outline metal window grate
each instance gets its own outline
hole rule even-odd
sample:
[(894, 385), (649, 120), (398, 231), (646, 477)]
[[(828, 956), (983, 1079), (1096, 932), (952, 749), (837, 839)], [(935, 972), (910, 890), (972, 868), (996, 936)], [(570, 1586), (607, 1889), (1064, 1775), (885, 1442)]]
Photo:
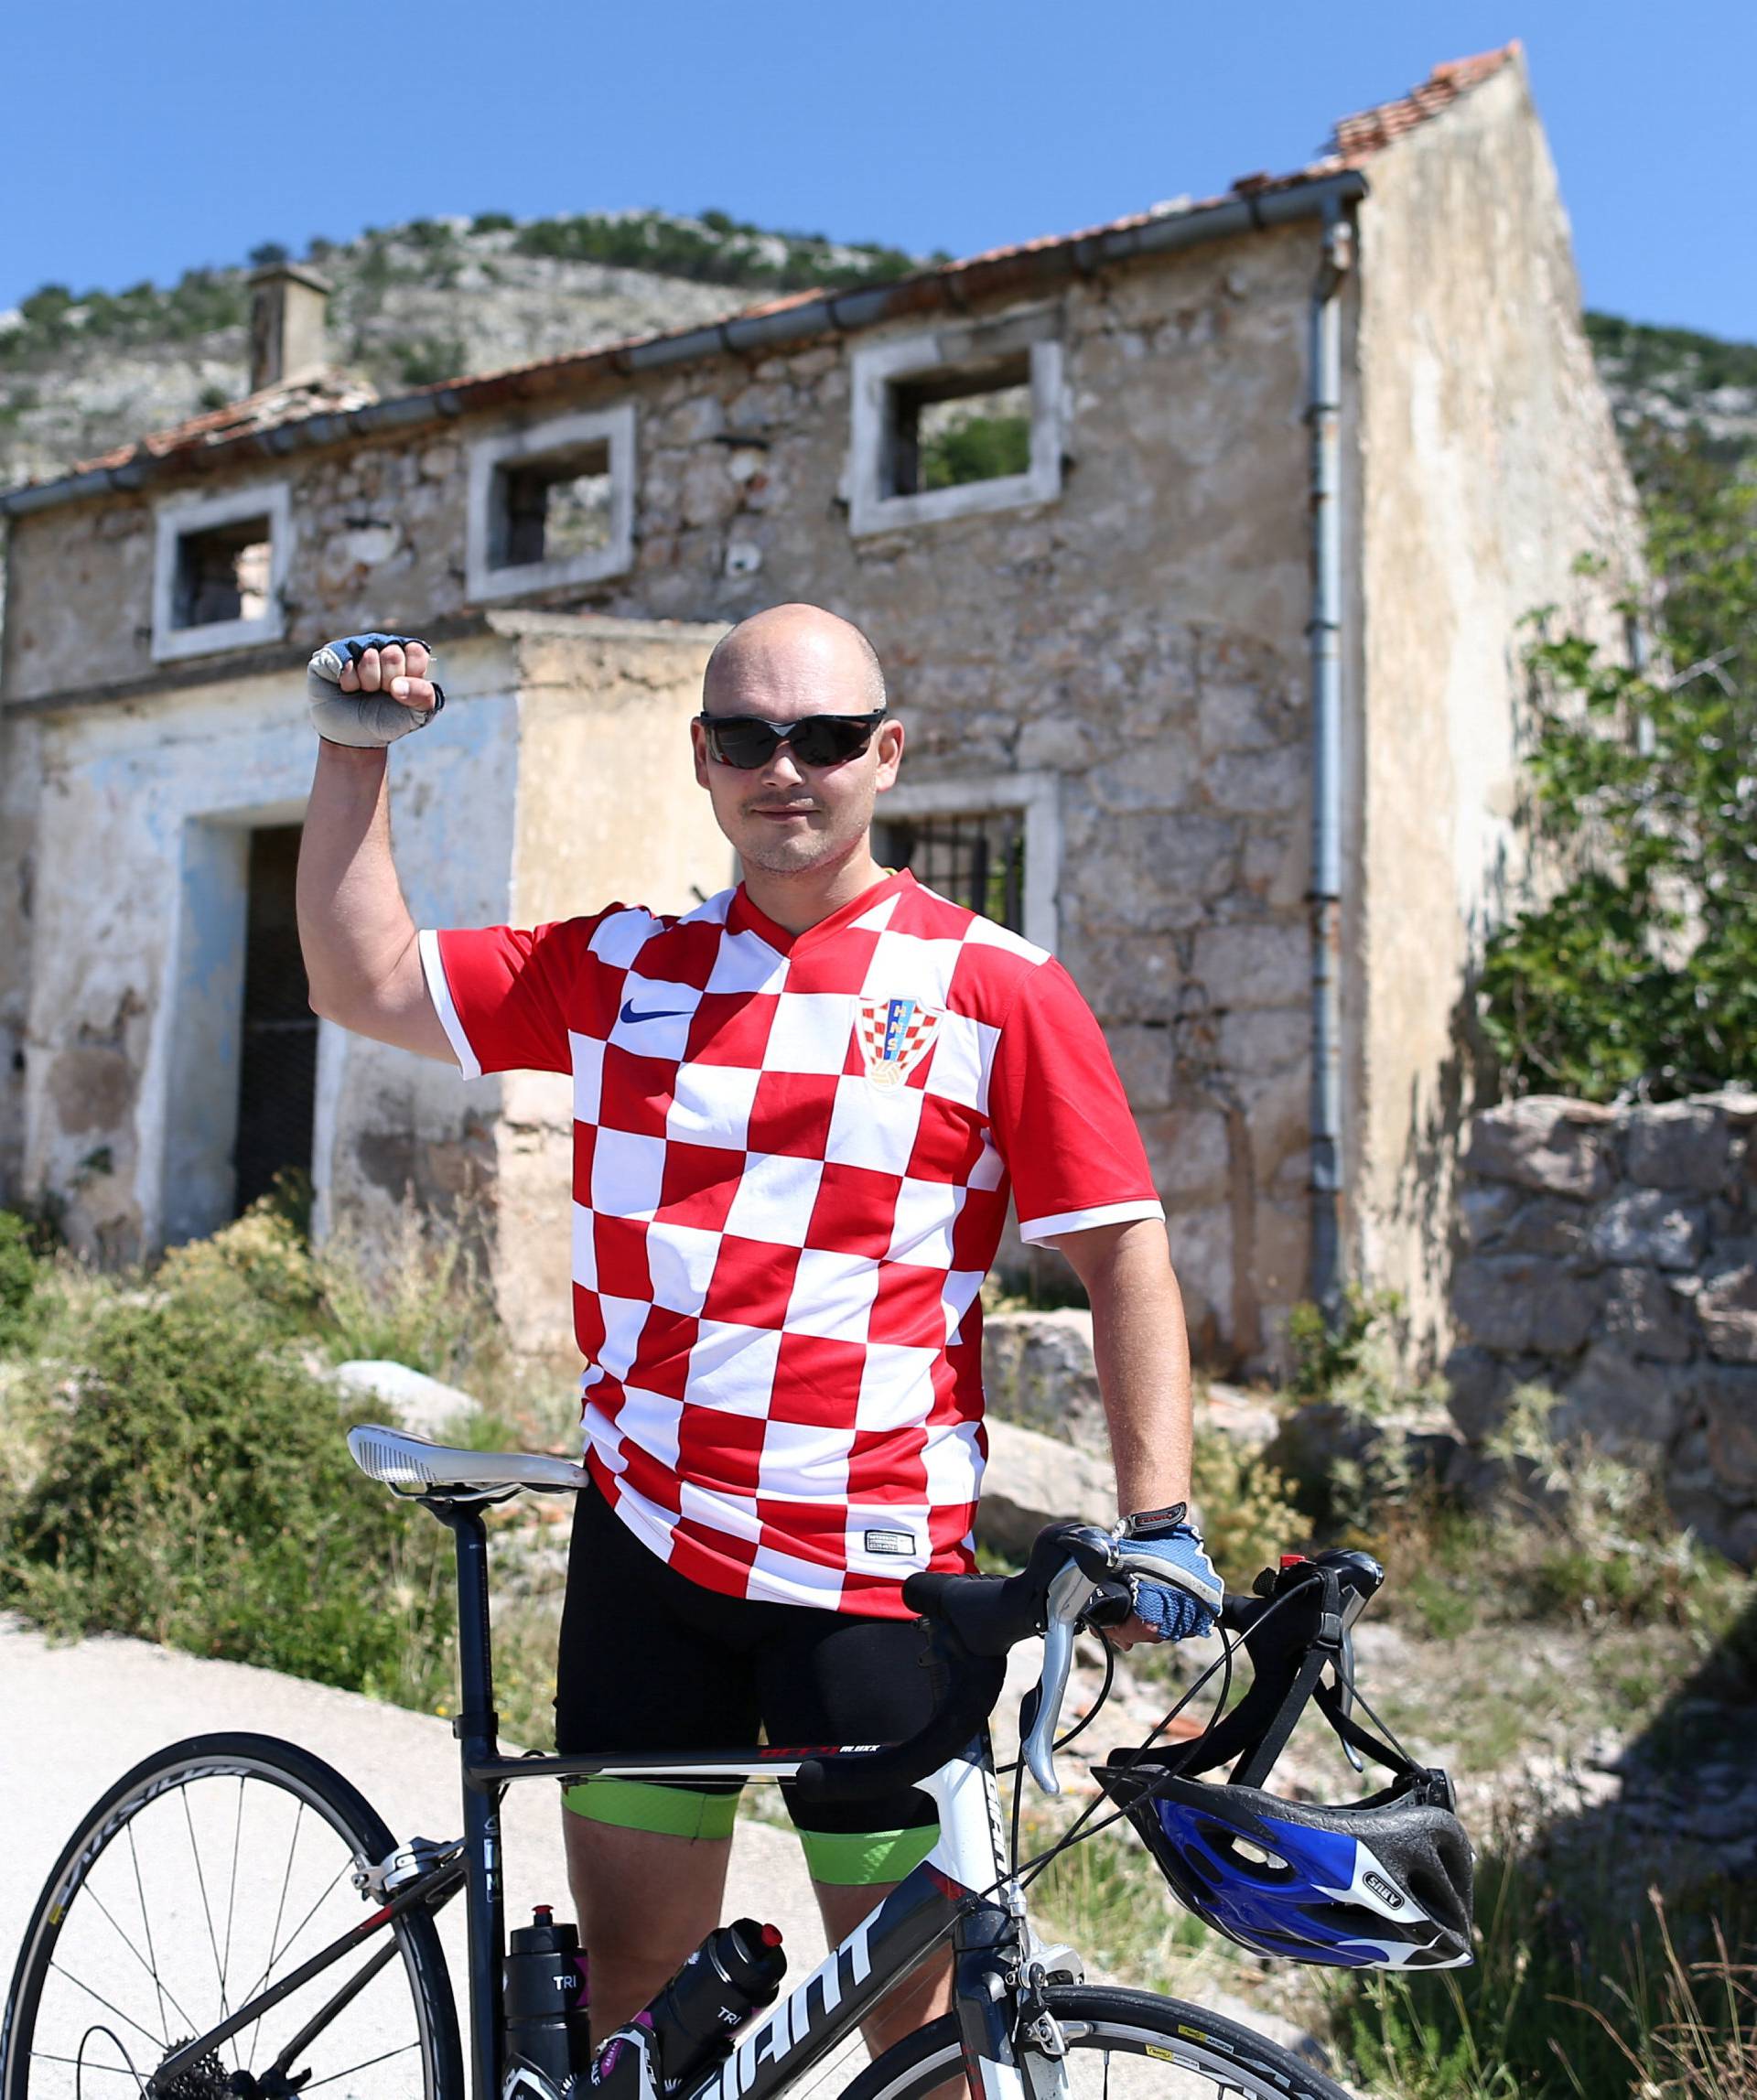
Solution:
[(1025, 869), (1025, 813), (1014, 810), (886, 819), (878, 826), (883, 861), (891, 866), (906, 866), (924, 886), (1022, 934)]
[(318, 1021), (308, 1004), (308, 985), (298, 941), (294, 889), (301, 827), (293, 824), (253, 831), (250, 843), (245, 960), (235, 1165), (235, 1213), (273, 1190), (276, 1175), (288, 1168), (307, 1175), (312, 1163)]

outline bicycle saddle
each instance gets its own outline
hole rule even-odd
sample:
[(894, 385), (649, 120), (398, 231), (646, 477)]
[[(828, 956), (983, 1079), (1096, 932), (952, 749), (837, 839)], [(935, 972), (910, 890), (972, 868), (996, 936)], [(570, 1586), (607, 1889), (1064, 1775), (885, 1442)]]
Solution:
[(349, 1449), (359, 1468), (370, 1478), (406, 1493), (457, 1492), (465, 1494), (501, 1493), (525, 1488), (549, 1492), (578, 1490), (587, 1479), (583, 1465), (571, 1459), (521, 1452), (488, 1452), (442, 1446), (393, 1427), (367, 1424), (348, 1430)]

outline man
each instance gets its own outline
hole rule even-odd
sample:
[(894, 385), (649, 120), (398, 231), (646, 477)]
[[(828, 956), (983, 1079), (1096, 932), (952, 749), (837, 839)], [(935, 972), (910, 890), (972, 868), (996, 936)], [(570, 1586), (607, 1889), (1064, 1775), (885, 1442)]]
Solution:
[[(547, 927), (416, 934), (391, 861), (383, 745), (443, 705), (425, 647), (408, 638), (353, 638), (312, 660), (320, 756), (303, 834), (297, 905), (314, 1008), (358, 1032), (480, 1071), (571, 1070), (576, 1088), (574, 1277), (590, 1488), (580, 1496), (558, 1666), (557, 1749), (690, 1750), (755, 1740), (875, 1741), (911, 1735), (927, 1716), (919, 1641), (900, 1586), (918, 1567), (966, 1568), (983, 1453), (977, 1298), (1012, 1193), (1026, 1239), (1062, 1246), (1088, 1292), (1123, 1515), (1141, 1516), (1172, 1568), (1214, 1580), (1184, 1513), (1191, 1442), (1187, 1340), (1159, 1201), (1101, 1031), (1064, 971), (1040, 950), (875, 863), (869, 836), (876, 798), (896, 781), (904, 745), (874, 652), (857, 628), (816, 608), (787, 604), (741, 622), (714, 650), (693, 732), (696, 776), (742, 866), (741, 884), (678, 920), (620, 905)], [(600, 2035), (643, 2006), (718, 1920), (736, 1795), (598, 1780), (566, 1793), (566, 1844)], [(828, 1933), (840, 1939), (932, 1845), (932, 1804), (916, 1792), (846, 1810), (795, 1806)], [(1123, 1641), (1203, 1631), (1207, 1615), (1175, 1588), (1143, 1588)], [(868, 2024), (875, 2051), (915, 2028), (944, 2001), (941, 1969)]]

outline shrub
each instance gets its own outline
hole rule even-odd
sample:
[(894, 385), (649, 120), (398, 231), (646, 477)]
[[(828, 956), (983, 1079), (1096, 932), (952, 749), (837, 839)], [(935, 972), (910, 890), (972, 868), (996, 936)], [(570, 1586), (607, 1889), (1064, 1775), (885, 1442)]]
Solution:
[(1309, 1531), (1287, 1481), (1257, 1454), (1244, 1455), (1233, 1441), (1220, 1435), (1198, 1435), (1194, 1448), (1192, 1488), (1210, 1556), (1231, 1588), (1245, 1589), (1260, 1568), (1276, 1565), (1280, 1553), (1294, 1548)]
[(166, 1255), (155, 1277), (158, 1286), (182, 1299), (203, 1305), (219, 1313), (259, 1320), (288, 1333), (310, 1325), (321, 1300), (321, 1287), (313, 1256), (296, 1227), (272, 1197), (260, 1200), (243, 1216), (208, 1238), (178, 1246)]
[(0, 1211), (0, 1349), (16, 1348), (27, 1341), (35, 1329), (35, 1301), (38, 1287), (39, 1266), (27, 1222), (13, 1212)]
[(967, 416), (926, 439), (921, 447), (922, 488), (931, 490), (1026, 473), (1030, 466), (1030, 419), (1023, 415)]
[[(69, 1637), (101, 1629), (134, 1633), (201, 1654), (244, 1661), (423, 1705), (448, 1680), (451, 1602), (446, 1535), (424, 1512), (399, 1508), (352, 1467), (336, 1395), (288, 1355), (270, 1322), (227, 1296), (224, 1258), (184, 1265), (179, 1292), (134, 1292), (113, 1299), (94, 1319), (75, 1370), (39, 1365), (26, 1402), (46, 1421), (44, 1461), (0, 1545), (0, 1593), (53, 1632)], [(242, 1265), (261, 1276), (274, 1261), (252, 1255)]]
[(1408, 1416), (1437, 1405), (1442, 1390), (1437, 1383), (1413, 1384), (1404, 1376), (1399, 1330), (1404, 1303), (1395, 1291), (1369, 1291), (1351, 1283), (1339, 1318), (1331, 1319), (1310, 1301), (1294, 1307), (1288, 1330), (1294, 1366), (1286, 1389), (1296, 1405), (1271, 1449), (1297, 1484), (1300, 1507), (1325, 1531), (1353, 1544), (1370, 1543), (1390, 1512), (1397, 1510), (1423, 1485), (1420, 1448), (1411, 1436)]
[(398, 379), (407, 386), (423, 386), (457, 377), (468, 368), (469, 351), (458, 338), (423, 337), (398, 340), (385, 346), (386, 352), (395, 358)]

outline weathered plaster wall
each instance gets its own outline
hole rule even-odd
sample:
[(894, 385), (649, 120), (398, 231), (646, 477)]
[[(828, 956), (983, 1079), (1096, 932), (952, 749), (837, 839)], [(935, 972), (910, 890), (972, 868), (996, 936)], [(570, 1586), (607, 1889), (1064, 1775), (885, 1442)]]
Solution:
[[(465, 1085), (452, 1063), (426, 1061), (327, 1025), (320, 1056), (316, 1178), (319, 1229), (354, 1233), (365, 1246), (385, 1245), (407, 1195), (430, 1211), (468, 1210), (491, 1268), (497, 1255), (497, 1131), (505, 1081), (491, 1076)], [(405, 898), (418, 927), (505, 923), (512, 916), (513, 846), (520, 759), (517, 655), (513, 645), (491, 631), (446, 650), (440, 664), (448, 705), (426, 728), (394, 747), (389, 759), (393, 847)], [(301, 698), (289, 728), (307, 780), (315, 759), (314, 742)]]
[[(1189, 250), (1074, 284), (1056, 299), (1069, 412), (1064, 485), (1057, 501), (855, 539), (847, 530), (848, 345), (828, 341), (758, 361), (728, 357), (543, 404), (543, 415), (634, 397), (639, 409), (636, 546), (631, 573), (555, 601), (631, 619), (722, 621), (782, 598), (809, 598), (850, 614), (874, 637), (910, 730), (909, 779), (983, 781), (1016, 769), (1060, 775), (1062, 953), (1108, 1029), (1171, 1216), (1172, 1242), (1198, 1344), (1208, 1356), (1259, 1358), (1304, 1282), (1306, 1230), (1308, 778), (1305, 318), (1317, 234), (1302, 226)], [(465, 443), (494, 424), (464, 417), (453, 436), (298, 456), (287, 463), (296, 533), (287, 587), (288, 661), (328, 634), (372, 624), (420, 626), (464, 610)], [(63, 567), (90, 571), (91, 601), (116, 608), (101, 637), (20, 603), (12, 626), (7, 693), (16, 699), (148, 673), (146, 565), (125, 505), (70, 507), (18, 521), (19, 599), (58, 595)]]
[[(1365, 1272), (1407, 1292), (1417, 1329), (1442, 1341), (1453, 1145), (1471, 1092), (1465, 1003), (1471, 965), (1519, 872), (1514, 818), (1525, 615), (1549, 603), (1610, 634), (1609, 606), (1640, 571), (1634, 499), (1583, 334), (1567, 221), (1522, 64), (1515, 64), (1374, 158), (1360, 218), (1361, 598), (1364, 612), (1364, 1106), (1353, 1138), (1356, 1246)], [(1582, 553), (1608, 557), (1609, 573), (1590, 581), (1571, 573)]]
[[(613, 901), (640, 902), (659, 912), (684, 912), (732, 880), (733, 856), (693, 775), (687, 723), (699, 707), (702, 670), (721, 628), (598, 621), (516, 612), (496, 616), (496, 625), (515, 637), (520, 675), (520, 756), (511, 906), (512, 921), (524, 926), (593, 910)], [(501, 1315), (523, 1347), (566, 1351), (571, 1337), (572, 1085), (566, 1075), (507, 1074), (496, 1123), (497, 1244), (493, 1283)]]
[[(310, 782), (314, 750), (300, 682), (284, 676), (201, 686), (127, 706), (81, 706), (41, 718), (44, 770), (28, 1029), (24, 1193), (61, 1192), (72, 1244), (109, 1260), (135, 1260), (161, 1244), (169, 1203), (166, 1183), (216, 1131), (221, 1142), (236, 1088), (236, 1030), (200, 1008), (224, 1005), (231, 923), (242, 900), (222, 881), (224, 833), (299, 819)], [(497, 695), (491, 662), (454, 672), (455, 702), (401, 767), (392, 802), (404, 880), (416, 915), (450, 923), (499, 916), (508, 901), (514, 756), (509, 661), (503, 652)], [(458, 1149), (470, 1137), (453, 1072), (397, 1052), (341, 1039), (325, 1044), (323, 1061), (336, 1157), (316, 1160), (318, 1181), (330, 1199), (399, 1198), (406, 1162), (425, 1145)], [(464, 813), (451, 825), (419, 821), (424, 802)], [(192, 1024), (206, 1055), (182, 1055)]]

